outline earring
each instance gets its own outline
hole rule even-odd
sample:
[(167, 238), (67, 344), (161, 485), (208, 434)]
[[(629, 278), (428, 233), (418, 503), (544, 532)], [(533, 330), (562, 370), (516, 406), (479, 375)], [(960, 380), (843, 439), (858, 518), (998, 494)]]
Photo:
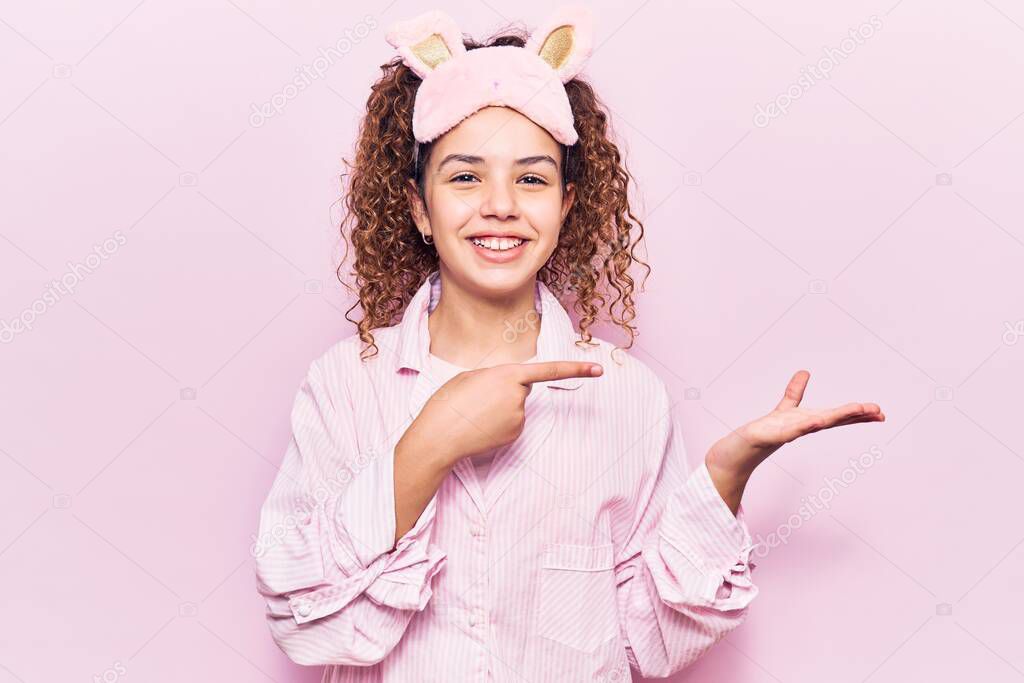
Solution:
[(421, 237), (424, 243), (429, 245), (433, 244), (433, 240), (432, 235), (430, 238), (428, 242), (428, 236), (423, 233), (421, 233)]

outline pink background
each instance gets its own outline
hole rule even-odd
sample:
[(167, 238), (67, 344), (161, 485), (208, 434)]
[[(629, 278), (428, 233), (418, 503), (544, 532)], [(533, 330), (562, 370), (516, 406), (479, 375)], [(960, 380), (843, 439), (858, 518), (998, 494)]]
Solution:
[[(829, 406), (859, 399), (881, 403), (889, 420), (811, 435), (777, 452), (754, 476), (745, 498), (754, 536), (787, 535), (756, 563), (760, 594), (746, 623), (677, 681), (1019, 681), (1024, 674), (1024, 524), (1019, 497), (1024, 474), (1020, 389), (1024, 376), (1024, 174), (1024, 8), (1009, 0), (844, 2), (596, 2), (598, 44), (586, 72), (607, 104), (637, 185), (636, 208), (645, 221), (652, 274), (641, 300), (641, 338), (633, 351), (670, 382), (691, 454), (700, 454), (725, 432), (772, 409), (793, 371), (812, 372), (806, 405)], [(344, 291), (335, 280), (340, 159), (351, 145), (369, 85), (393, 53), (382, 37), (386, 26), (428, 7), (408, 1), (356, 3), (127, 0), (98, 3), (3, 3), (0, 7), (0, 146), (3, 150), (0, 315), (0, 416), (0, 580), (4, 617), (0, 633), (0, 681), (317, 681), (320, 671), (293, 665), (269, 639), (248, 553), (257, 514), (288, 440), (290, 404), (309, 361), (351, 331)], [(465, 31), (480, 38), (509, 21), (540, 22), (550, 2), (445, 2)], [(804, 88), (784, 113), (756, 126), (753, 116), (826, 56), (833, 49), (831, 77)], [(858, 455), (881, 454), (847, 486), (834, 487), (830, 508), (792, 518)], [(285, 85), (339, 39), (343, 50), (308, 89), (283, 97)], [(48, 285), (98, 253), (71, 293), (44, 300)], [(874, 15), (880, 29), (839, 57), (843, 39)], [(252, 108), (275, 100), (281, 109), (256, 122)], [(11, 331), (14, 319), (33, 319), (32, 330)]]

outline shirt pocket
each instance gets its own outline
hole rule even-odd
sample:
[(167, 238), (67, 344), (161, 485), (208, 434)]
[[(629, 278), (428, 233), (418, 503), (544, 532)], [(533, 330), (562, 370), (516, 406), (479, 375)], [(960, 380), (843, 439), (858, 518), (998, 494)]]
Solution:
[(535, 631), (537, 635), (585, 653), (592, 653), (601, 644), (618, 635), (618, 618), (614, 569), (614, 552), (612, 544), (590, 545), (550, 544), (543, 556), (539, 579), (539, 591), (536, 613)]

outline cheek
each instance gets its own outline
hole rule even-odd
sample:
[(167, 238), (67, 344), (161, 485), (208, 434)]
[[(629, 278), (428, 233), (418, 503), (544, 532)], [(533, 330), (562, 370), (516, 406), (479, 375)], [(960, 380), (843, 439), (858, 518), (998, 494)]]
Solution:
[(561, 227), (561, 202), (558, 196), (554, 194), (554, 200), (550, 197), (540, 198), (536, 201), (527, 201), (522, 204), (523, 216), (530, 224), (536, 230), (540, 233), (543, 239), (556, 241)]
[(476, 212), (472, 202), (468, 200), (447, 192), (442, 191), (435, 194), (431, 214), (432, 223), (437, 229), (442, 230), (446, 228), (457, 229), (469, 221)]

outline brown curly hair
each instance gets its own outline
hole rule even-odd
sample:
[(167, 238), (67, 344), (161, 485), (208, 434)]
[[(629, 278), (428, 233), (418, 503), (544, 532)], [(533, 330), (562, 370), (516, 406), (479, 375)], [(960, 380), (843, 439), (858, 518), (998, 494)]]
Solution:
[[(354, 163), (344, 160), (348, 179), (344, 201), (347, 212), (339, 227), (346, 251), (336, 272), (343, 286), (354, 291), (342, 276), (350, 241), (355, 251), (353, 271), (359, 299), (346, 313), (346, 319), (358, 326), (359, 337), (366, 345), (360, 357), (372, 348), (377, 353), (372, 330), (395, 323), (427, 275), (438, 267), (438, 252), (423, 242), (413, 220), (406, 182), (415, 176), (422, 191), (421, 169), (427, 162), (432, 144), (417, 144), (412, 131), (413, 105), (421, 79), (397, 57), (381, 67), (384, 75), (371, 87), (366, 116), (360, 124)], [(609, 139), (608, 117), (591, 85), (577, 77), (565, 83), (579, 139), (571, 148), (563, 146), (563, 183), (574, 182), (576, 198), (562, 225), (555, 250), (536, 276), (558, 296), (567, 289), (575, 293), (574, 309), (580, 315), (579, 326), (582, 337), (576, 344), (590, 344), (590, 329), (607, 300), (598, 289), (602, 276), (615, 297), (608, 309), (609, 320), (623, 328), (629, 339), (628, 350), (637, 336), (633, 295), (634, 281), (628, 272), (634, 262), (650, 267), (633, 253), (643, 234), (643, 224), (630, 210), (627, 193), (630, 176), (615, 144)], [(482, 44), (463, 37), (466, 50), (502, 45), (526, 46), (527, 32), (509, 27)], [(365, 314), (358, 322), (348, 316), (358, 306)], [(634, 223), (640, 230), (632, 242)]]

